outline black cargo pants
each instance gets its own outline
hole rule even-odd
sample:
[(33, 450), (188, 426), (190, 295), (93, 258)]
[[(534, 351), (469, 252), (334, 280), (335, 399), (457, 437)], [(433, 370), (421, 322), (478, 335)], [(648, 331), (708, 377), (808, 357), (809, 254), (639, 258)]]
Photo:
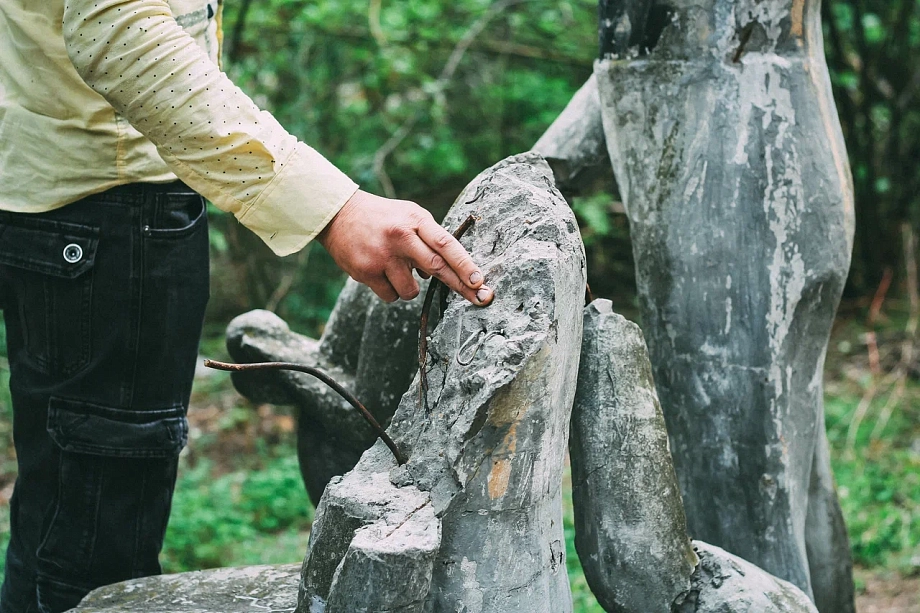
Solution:
[(102, 585), (161, 572), (158, 559), (169, 515), (179, 453), (188, 440), (186, 415), (208, 290), (208, 243), (205, 205), (202, 198), (179, 182), (167, 185), (141, 184), (121, 186), (45, 214), (0, 213), (0, 300), (6, 325), (15, 439), (19, 470), (11, 503), (11, 535), (0, 601), (0, 613), (60, 612), (75, 606), (88, 591)]

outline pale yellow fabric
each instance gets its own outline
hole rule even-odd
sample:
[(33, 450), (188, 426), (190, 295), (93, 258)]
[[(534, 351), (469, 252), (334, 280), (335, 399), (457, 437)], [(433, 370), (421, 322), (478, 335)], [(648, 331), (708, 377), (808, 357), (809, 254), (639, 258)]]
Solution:
[(269, 113), (262, 111), (218, 69), (220, 0), (0, 0), (0, 209), (23, 212), (47, 211), (126, 182), (169, 182), (177, 176), (258, 234), (278, 254), (285, 255), (299, 250), (320, 231), (358, 187), (317, 152), (285, 131)]

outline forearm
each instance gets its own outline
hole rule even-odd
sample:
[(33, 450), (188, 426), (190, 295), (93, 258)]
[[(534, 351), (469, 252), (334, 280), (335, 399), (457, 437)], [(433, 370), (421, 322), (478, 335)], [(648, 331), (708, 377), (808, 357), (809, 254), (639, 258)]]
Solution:
[(358, 187), (319, 154), (286, 132), (268, 112), (260, 111), (250, 99), (228, 79), (174, 19), (166, 0), (66, 0), (63, 29), (69, 56), (82, 78), (111, 104), (113, 108), (153, 142), (168, 165), (185, 182), (259, 234), (277, 253), (284, 254), (298, 250), (324, 226)]

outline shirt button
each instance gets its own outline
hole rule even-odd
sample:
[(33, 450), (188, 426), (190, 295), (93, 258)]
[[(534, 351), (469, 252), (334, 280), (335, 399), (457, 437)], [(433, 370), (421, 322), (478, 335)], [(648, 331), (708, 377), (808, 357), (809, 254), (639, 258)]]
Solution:
[(81, 246), (75, 243), (71, 243), (66, 246), (63, 251), (63, 257), (65, 261), (71, 264), (79, 262), (83, 256), (83, 250)]

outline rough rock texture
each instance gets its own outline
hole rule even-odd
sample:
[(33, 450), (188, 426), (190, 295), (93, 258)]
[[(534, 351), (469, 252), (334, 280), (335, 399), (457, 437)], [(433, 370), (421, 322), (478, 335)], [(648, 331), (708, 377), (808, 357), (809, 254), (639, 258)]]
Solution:
[[(575, 219), (553, 183), (549, 166), (535, 153), (511, 157), (479, 175), (458, 199), (443, 225), (453, 230), (471, 213), (477, 220), (462, 240), (497, 293), (491, 307), (477, 308), (452, 294), (428, 346), (428, 414), (420, 401), (418, 376), (402, 400), (388, 432), (409, 455), (409, 464), (399, 468), (382, 442), (370, 448), (352, 472), (331, 482), (318, 508), (310, 546), (303, 569), (298, 613), (367, 611), (501, 613), (564, 613), (571, 610), (561, 518), (561, 479), (581, 341), (581, 313), (585, 279), (584, 253)], [(391, 589), (396, 576), (399, 590)]]
[[(692, 534), (735, 553), (812, 593), (806, 546), (806, 523), (812, 470), (821, 437), (821, 380), (827, 339), (849, 265), (853, 227), (851, 178), (823, 55), (818, 0), (703, 0), (693, 3), (673, 1), (655, 4), (668, 15), (659, 32), (629, 33), (626, 50), (613, 49), (595, 68), (609, 153), (630, 220), (644, 326)], [(824, 613), (852, 611), (852, 583), (846, 572), (816, 573), (814, 588)], [(808, 549), (849, 555), (839, 540)], [(820, 485), (827, 500), (835, 499), (829, 478)], [(834, 503), (823, 507), (840, 520)], [(630, 24), (601, 22), (603, 28)], [(628, 41), (650, 41), (641, 47)]]
[(322, 500), (311, 536), (309, 552), (303, 566), (300, 611), (315, 613), (353, 612), (384, 613), (395, 611), (406, 613), (421, 611), (430, 589), (433, 567), (441, 542), (441, 525), (433, 510), (428, 493), (411, 486), (400, 488), (391, 484), (389, 472), (364, 473), (359, 467), (342, 478), (338, 476), (332, 480)]
[[(812, 469), (806, 523), (806, 547), (816, 606), (821, 613), (855, 613), (855, 602), (852, 555), (845, 522), (836, 491), (830, 462), (829, 445), (824, 429), (820, 433)], [(818, 422), (824, 424), (823, 410)]]
[(669, 449), (666, 428), (654, 385), (646, 346), (640, 328), (612, 311), (610, 300), (596, 300), (584, 309), (584, 333), (576, 396), (571, 419), (570, 451), (577, 551), (592, 591), (606, 611), (622, 613), (669, 613), (673, 600), (690, 589), (690, 578), (698, 561), (687, 535), (684, 511)]
[(691, 590), (676, 601), (670, 613), (817, 613), (815, 606), (803, 592), (791, 583), (775, 578), (758, 567), (717, 547), (693, 540), (694, 549), (701, 560), (693, 577)]
[[(417, 369), (417, 334), (422, 298), (388, 304), (376, 298), (369, 288), (349, 279), (341, 294), (319, 341), (292, 332), (284, 321), (270, 312), (258, 310), (236, 317), (227, 328), (227, 347), (237, 362), (275, 361), (295, 362), (322, 368), (357, 397), (383, 425), (387, 424)], [(317, 504), (329, 479), (351, 469), (376, 437), (357, 411), (325, 385), (309, 375), (287, 371), (236, 372), (232, 379), (239, 392), (255, 401), (297, 405), (298, 409), (298, 453), (302, 475), (313, 503)], [(428, 281), (419, 281), (424, 293)]]
[(592, 75), (573, 97), (570, 102), (533, 147), (533, 151), (543, 156), (552, 167), (557, 185), (566, 195), (577, 195), (582, 187), (590, 185), (597, 174), (606, 170), (609, 174), (609, 161), (601, 118), (599, 97), (596, 78)]
[(593, 593), (607, 612), (618, 613), (815, 613), (814, 605), (800, 589), (716, 547), (689, 539), (677, 480), (668, 446), (668, 437), (655, 389), (647, 350), (639, 327), (612, 312), (610, 301), (596, 300), (585, 308), (582, 350), (570, 441), (577, 550)]
[(100, 588), (90, 593), (71, 613), (249, 613), (256, 611), (276, 613), (292, 613), (296, 607), (298, 564), (278, 566), (258, 566), (220, 569), (136, 579)]

